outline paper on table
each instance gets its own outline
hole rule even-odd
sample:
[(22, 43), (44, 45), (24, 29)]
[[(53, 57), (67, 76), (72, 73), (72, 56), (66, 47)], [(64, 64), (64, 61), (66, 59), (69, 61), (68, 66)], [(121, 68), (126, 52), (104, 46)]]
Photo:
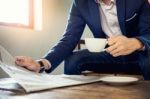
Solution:
[(52, 75), (42, 74), (38, 74), (28, 71), (22, 71), (21, 69), (17, 68), (16, 69), (13, 65), (12, 67), (5, 65), (0, 66), (12, 77), (24, 88), (26, 92), (29, 92), (42, 90), (56, 88), (61, 87), (74, 85), (83, 84), (94, 82), (100, 81), (100, 77), (92, 76), (72, 75), (74, 76), (64, 75)]
[[(0, 63), (4, 62), (6, 64), (13, 64), (14, 66), (14, 58), (3, 48), (0, 44)], [(3, 68), (0, 68), (0, 78), (8, 78), (9, 76), (6, 72), (1, 69)]]
[(72, 76), (66, 75), (55, 75), (41, 74), (32, 72), (18, 66), (15, 66), (14, 61), (14, 59), (4, 48), (0, 47), (1, 51), (1, 58), (3, 62), (0, 62), (0, 66), (8, 75), (16, 80), (16, 82), (24, 88), (26, 92), (30, 92), (42, 90), (48, 89), (61, 87), (75, 85), (89, 83), (93, 82), (100, 81), (100, 78), (95, 76), (88, 76), (76, 75)]
[(15, 65), (15, 61), (14, 63), (15, 60), (13, 56), (4, 48), (1, 46), (0, 47), (0, 59), (1, 57), (0, 61), (1, 61), (6, 64), (13, 65)]

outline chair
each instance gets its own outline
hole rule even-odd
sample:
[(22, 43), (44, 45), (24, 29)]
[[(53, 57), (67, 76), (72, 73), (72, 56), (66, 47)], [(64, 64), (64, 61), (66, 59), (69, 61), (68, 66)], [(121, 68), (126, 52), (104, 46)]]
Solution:
[(77, 46), (78, 50), (82, 49), (81, 48), (81, 45), (85, 45), (85, 41), (84, 40), (80, 40)]

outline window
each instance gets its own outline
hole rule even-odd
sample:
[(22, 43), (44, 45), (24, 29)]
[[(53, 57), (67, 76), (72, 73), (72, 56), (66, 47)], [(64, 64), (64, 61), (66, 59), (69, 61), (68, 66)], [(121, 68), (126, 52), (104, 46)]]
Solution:
[[(42, 20), (42, 11), (41, 13), (42, 5), (42, 0), (0, 0), (0, 25), (14, 26), (23, 27), (33, 28), (34, 27), (34, 23), (36, 23), (33, 21), (39, 20), (37, 21)], [(33, 17), (35, 16), (38, 15), (38, 17), (37, 18)], [(36, 19), (39, 18), (41, 19)], [(38, 23), (40, 22), (35, 22)]]

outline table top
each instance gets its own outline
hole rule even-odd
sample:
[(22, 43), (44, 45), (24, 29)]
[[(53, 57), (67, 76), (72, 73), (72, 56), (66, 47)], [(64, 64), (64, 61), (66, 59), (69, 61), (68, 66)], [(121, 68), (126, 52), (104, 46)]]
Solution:
[(0, 94), (0, 99), (150, 99), (150, 93), (149, 95), (150, 89), (150, 81), (140, 81), (134, 84), (126, 85), (122, 86), (118, 86), (108, 85), (101, 82), (94, 83), (90, 84), (76, 86), (60, 88), (56, 89), (54, 89), (43, 91), (32, 93), (27, 94), (19, 92), (2, 91), (1, 89)]

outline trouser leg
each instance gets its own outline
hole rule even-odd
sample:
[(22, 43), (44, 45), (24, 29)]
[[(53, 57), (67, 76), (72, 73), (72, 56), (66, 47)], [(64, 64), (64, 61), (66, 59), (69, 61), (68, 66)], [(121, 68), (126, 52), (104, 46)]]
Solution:
[(139, 65), (141, 69), (142, 74), (145, 80), (150, 80), (150, 56), (144, 56), (146, 57), (141, 57), (139, 61)]
[[(82, 51), (73, 52), (72, 55), (65, 60), (65, 66), (64, 68), (65, 74), (81, 74), (82, 71), (89, 70), (99, 72), (106, 72), (104, 73), (109, 72), (109, 73), (113, 72), (111, 73), (118, 72), (116, 73), (121, 72), (126, 72), (131, 71), (132, 73), (132, 68), (134, 71), (134, 67), (131, 67), (127, 64), (126, 63), (125, 57), (116, 57), (116, 58), (112, 56), (106, 52), (94, 53), (90, 53), (89, 51), (85, 50), (80, 50)], [(138, 70), (137, 68), (135, 71)]]

